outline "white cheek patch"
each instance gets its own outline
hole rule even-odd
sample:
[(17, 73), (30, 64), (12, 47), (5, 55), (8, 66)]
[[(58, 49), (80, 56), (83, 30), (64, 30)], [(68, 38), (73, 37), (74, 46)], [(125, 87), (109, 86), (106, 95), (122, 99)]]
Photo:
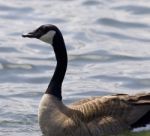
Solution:
[(53, 44), (53, 40), (54, 36), (56, 33), (56, 32), (52, 30), (48, 32), (44, 35), (39, 38), (41, 40), (47, 43)]

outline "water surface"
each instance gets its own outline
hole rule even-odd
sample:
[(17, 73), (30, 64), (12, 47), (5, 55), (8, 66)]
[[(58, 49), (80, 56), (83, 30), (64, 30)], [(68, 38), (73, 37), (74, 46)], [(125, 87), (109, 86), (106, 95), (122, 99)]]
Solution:
[[(63, 92), (64, 102), (67, 104), (79, 99), (97, 95), (104, 95), (116, 93), (127, 93), (132, 94), (142, 92), (150, 92), (150, 19), (150, 1), (144, 0), (128, 0), (124, 1), (110, 0), (105, 1), (101, 0), (32, 0), (21, 1), (19, 0), (6, 0), (0, 2), (0, 58), (0, 114), (0, 136), (42, 136), (37, 121), (37, 112), (38, 104), (43, 93), (46, 89), (55, 68), (55, 61), (53, 52), (50, 46), (37, 40), (25, 39), (21, 38), (22, 33), (30, 31), (34, 29), (40, 25), (49, 23), (57, 25), (63, 33), (67, 48), (69, 61), (67, 74), (63, 86)], [(149, 126), (145, 129), (149, 130)]]

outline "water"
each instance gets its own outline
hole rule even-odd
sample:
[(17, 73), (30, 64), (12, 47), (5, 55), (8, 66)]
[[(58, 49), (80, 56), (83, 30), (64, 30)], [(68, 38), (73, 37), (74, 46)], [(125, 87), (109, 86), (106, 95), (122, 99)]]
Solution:
[(68, 104), (76, 100), (90, 96), (111, 94), (114, 93), (127, 93), (132, 94), (142, 92), (150, 92), (150, 22), (150, 1), (144, 0), (127, 0), (123, 1), (111, 0), (50, 0), (28, 0), (24, 1), (18, 0), (5, 0), (0, 2), (0, 76), (0, 132), (0, 136), (42, 136), (37, 121), (37, 110), (39, 101), (48, 84), (55, 67), (55, 61), (53, 52), (50, 46), (37, 40), (25, 39), (21, 38), (21, 34), (32, 30), (42, 24), (52, 23), (56, 25), (61, 29), (65, 39), (68, 51), (69, 61), (68, 69), (63, 86), (63, 92), (64, 102)]

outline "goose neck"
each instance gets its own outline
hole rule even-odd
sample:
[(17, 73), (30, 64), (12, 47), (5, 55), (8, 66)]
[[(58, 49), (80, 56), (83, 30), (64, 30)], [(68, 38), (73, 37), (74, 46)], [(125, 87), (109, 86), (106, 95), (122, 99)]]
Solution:
[(62, 99), (61, 91), (62, 85), (63, 80), (66, 72), (67, 66), (67, 61), (68, 63), (67, 57), (67, 53), (64, 41), (62, 36), (61, 33), (58, 35), (56, 35), (54, 36), (53, 45), (52, 44), (54, 51), (57, 63), (56, 66), (55, 71), (50, 82), (47, 90), (46, 93), (53, 95), (56, 97), (60, 100)]

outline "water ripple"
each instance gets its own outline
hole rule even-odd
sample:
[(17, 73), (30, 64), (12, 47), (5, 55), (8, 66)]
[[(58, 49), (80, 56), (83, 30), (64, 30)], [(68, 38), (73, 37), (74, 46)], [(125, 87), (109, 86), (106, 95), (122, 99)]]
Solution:
[(13, 47), (0, 47), (0, 52), (7, 53), (14, 52), (12, 53), (17, 52), (19, 51), (15, 48)]
[(33, 8), (25, 7), (18, 7), (14, 6), (16, 7), (6, 5), (0, 4), (0, 11), (3, 12), (16, 12), (14, 13), (19, 12), (24, 12), (22, 13), (27, 12), (32, 12), (33, 10)]
[(134, 14), (141, 15), (146, 14), (150, 14), (150, 7), (146, 6), (142, 6), (138, 5), (140, 6), (134, 5), (124, 5), (126, 6), (122, 5), (124, 6), (115, 7), (112, 9), (122, 10), (126, 10), (124, 11), (130, 12)]
[(95, 1), (97, 0), (93, 1), (95, 0), (88, 0), (82, 3), (82, 4), (86, 6), (94, 6), (100, 4), (102, 3), (99, 1)]
[(143, 42), (148, 42), (149, 44), (150, 40), (150, 39), (146, 38), (136, 37), (124, 34), (116, 32), (107, 32), (97, 31), (97, 33), (100, 33), (98, 34), (109, 36), (111, 38), (125, 40), (129, 40), (133, 41), (134, 39), (134, 41)]
[(132, 77), (122, 76), (110, 76), (112, 75), (108, 76), (104, 75), (98, 75), (100, 76), (95, 76), (91, 77), (91, 78), (103, 80), (107, 82), (109, 81), (110, 82), (121, 82), (120, 86), (125, 87), (132, 89), (139, 89), (146, 88), (150, 88), (150, 83), (149, 85), (150, 81), (150, 78), (146, 78), (140, 79)]
[(97, 20), (96, 23), (97, 23), (108, 26), (122, 29), (132, 29), (130, 28), (134, 29), (147, 28), (150, 26), (142, 23), (132, 22), (127, 22), (119, 20), (108, 18), (101, 18)]

